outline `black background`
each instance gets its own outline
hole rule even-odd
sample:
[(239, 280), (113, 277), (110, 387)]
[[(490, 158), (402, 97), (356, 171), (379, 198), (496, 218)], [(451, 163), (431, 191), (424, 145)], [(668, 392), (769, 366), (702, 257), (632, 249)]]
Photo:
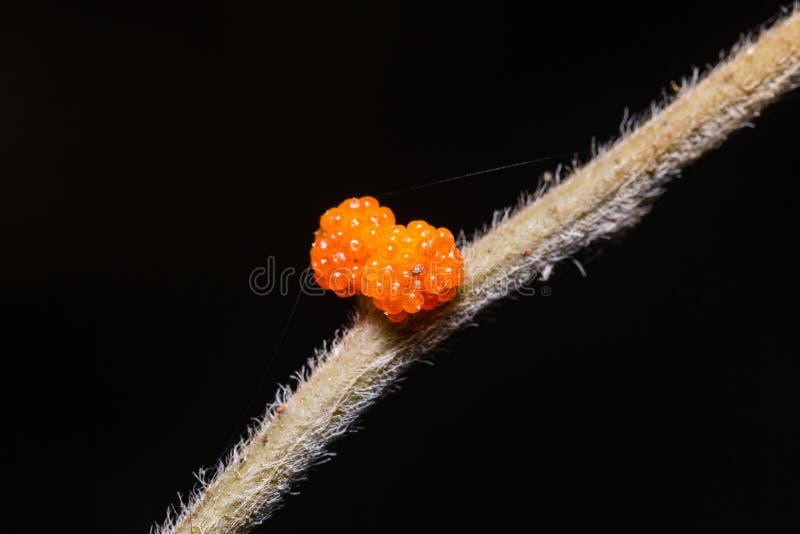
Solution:
[[(4, 457), (15, 476), (7, 485), (19, 498), (15, 516), (28, 522), (27, 533), (51, 521), (62, 531), (145, 532), (193, 483), (192, 470), (213, 464), (286, 379), (344, 319), (350, 304), (333, 296), (302, 298), (274, 364), (265, 371), (295, 296), (251, 294), (247, 276), (273, 255), (279, 268), (304, 268), (319, 213), (350, 195), (373, 194), (531, 158), (576, 152), (585, 160), (591, 137), (614, 137), (625, 107), (640, 111), (694, 65), (704, 68), (744, 33), (778, 12), (780, 2), (678, 1), (629, 5), (621, 2), (491, 3), (473, 7), (454, 1), (310, 5), (136, 2), (18, 10), (7, 8), (0, 24), (0, 212), (3, 234), (2, 291), (7, 317), (3, 339)], [(464, 333), (364, 417), (361, 430), (335, 445), (335, 461), (316, 469), (281, 511), (255, 532), (302, 532), (329, 528), (360, 532), (423, 530), (552, 531), (572, 527), (671, 531), (675, 529), (789, 531), (798, 524), (798, 461), (795, 260), (798, 98), (795, 92), (684, 173), (641, 224), (622, 239), (579, 255), (589, 277), (567, 262), (548, 284), (553, 294), (506, 301), (484, 315), (480, 327)], [(387, 199), (401, 221), (421, 218), (470, 233), (566, 157), (541, 165), (434, 186)]]

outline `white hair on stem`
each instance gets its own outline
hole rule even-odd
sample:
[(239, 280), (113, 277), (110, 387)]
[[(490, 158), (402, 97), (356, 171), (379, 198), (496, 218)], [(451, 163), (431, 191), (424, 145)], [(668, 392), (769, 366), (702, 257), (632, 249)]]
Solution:
[(158, 534), (240, 534), (269, 517), (309, 467), (330, 459), (329, 444), (347, 431), (363, 411), (394, 384), (406, 367), (422, 358), (457, 330), (474, 322), (477, 313), (518, 287), (509, 281), (528, 280), (537, 273), (549, 273), (554, 265), (595, 240), (608, 237), (636, 223), (669, 179), (706, 152), (722, 143), (732, 131), (750, 124), (763, 108), (800, 81), (800, 9), (796, 3), (793, 10), (756, 38), (745, 38), (735, 46), (728, 58), (701, 78), (697, 70), (672, 87), (675, 94), (664, 102), (653, 105), (648, 117), (635, 119), (626, 111), (620, 126), (621, 138), (612, 144), (594, 147), (595, 158), (580, 168), (576, 162), (570, 176), (562, 181), (562, 167), (543, 181), (534, 195), (524, 197), (517, 209), (496, 212), (491, 227), (464, 247), (466, 283), (455, 299), (398, 327), (362, 300), (347, 327), (321, 348), (294, 377), (294, 385), (281, 387), (262, 420), (252, 426), (209, 479), (204, 469), (196, 473), (199, 485), (179, 512), (168, 511), (165, 524), (154, 531)]

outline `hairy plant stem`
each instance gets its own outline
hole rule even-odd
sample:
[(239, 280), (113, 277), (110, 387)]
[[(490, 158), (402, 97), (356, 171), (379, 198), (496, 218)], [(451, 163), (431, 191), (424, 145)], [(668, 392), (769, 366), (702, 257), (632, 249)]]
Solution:
[(561, 183), (554, 183), (546, 193), (528, 199), (519, 208), (496, 219), (493, 228), (464, 249), (467, 279), (464, 290), (449, 304), (415, 318), (399, 328), (363, 303), (349, 327), (330, 346), (319, 351), (299, 375), (294, 389), (283, 388), (260, 424), (253, 428), (209, 481), (196, 490), (187, 506), (158, 530), (163, 534), (230, 534), (246, 532), (273, 512), (285, 494), (310, 466), (325, 459), (330, 441), (343, 434), (362, 411), (385, 391), (404, 369), (464, 325), (470, 323), (482, 308), (508, 294), (520, 282), (550, 271), (554, 264), (593, 240), (609, 236), (638, 221), (650, 202), (680, 169), (722, 142), (730, 132), (748, 123), (771, 101), (797, 84), (800, 77), (800, 13), (797, 9), (755, 40), (739, 44), (731, 57), (698, 82), (697, 74), (678, 88), (674, 100), (663, 109), (653, 108), (650, 118), (635, 125), (625, 120), (622, 137)]

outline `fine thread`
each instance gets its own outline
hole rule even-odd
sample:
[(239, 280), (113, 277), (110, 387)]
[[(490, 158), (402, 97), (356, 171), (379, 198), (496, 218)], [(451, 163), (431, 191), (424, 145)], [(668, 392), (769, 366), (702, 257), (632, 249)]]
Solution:
[(436, 180), (403, 188), (382, 193), (374, 196), (380, 199), (408, 192), (415, 191), (433, 186), (456, 181), (464, 179), (498, 172), (515, 168), (523, 167), (538, 163), (547, 162), (579, 154), (586, 151), (581, 151), (577, 152), (566, 152), (500, 166)]
[(282, 345), (285, 339), (292, 322), (303, 292), (301, 287), (297, 293), (284, 324), (273, 351), (261, 375), (256, 388), (245, 408), (238, 423), (234, 428), (233, 433), (229, 439), (227, 448), (230, 449), (235, 443), (235, 438), (239, 435), (241, 426), (247, 418), (247, 414), (252, 407), (258, 394), (261, 390), (265, 381), (269, 371), (276, 360)]

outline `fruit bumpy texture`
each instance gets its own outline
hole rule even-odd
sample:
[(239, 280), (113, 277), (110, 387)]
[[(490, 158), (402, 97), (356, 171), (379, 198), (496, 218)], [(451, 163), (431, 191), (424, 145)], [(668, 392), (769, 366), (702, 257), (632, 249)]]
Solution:
[(311, 249), (311, 263), (317, 283), (323, 288), (331, 290), (341, 297), (352, 296), (360, 292), (362, 274), (364, 266), (377, 249), (383, 231), (395, 224), (395, 217), (390, 209), (380, 206), (377, 200), (371, 197), (349, 198), (338, 206), (327, 210), (320, 219), (320, 227), (315, 234), (315, 240)]
[(318, 284), (342, 297), (362, 294), (373, 299), (374, 304), (392, 321), (401, 322), (410, 314), (434, 307), (453, 298), (464, 279), (463, 259), (452, 233), (446, 228), (436, 228), (421, 220), (413, 221), (406, 226), (395, 224), (394, 214), (389, 208), (380, 206), (377, 200), (371, 197), (350, 198), (323, 214), (311, 250), (311, 263)]

